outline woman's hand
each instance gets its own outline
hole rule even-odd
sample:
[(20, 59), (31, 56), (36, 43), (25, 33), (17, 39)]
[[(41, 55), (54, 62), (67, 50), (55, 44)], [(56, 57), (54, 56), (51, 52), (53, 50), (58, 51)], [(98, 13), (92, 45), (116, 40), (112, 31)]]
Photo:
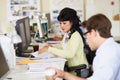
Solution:
[(48, 47), (50, 46), (44, 46), (43, 48), (39, 49), (38, 53), (40, 54), (44, 52), (47, 52), (48, 51)]
[(63, 37), (55, 36), (52, 38), (57, 41), (61, 41)]

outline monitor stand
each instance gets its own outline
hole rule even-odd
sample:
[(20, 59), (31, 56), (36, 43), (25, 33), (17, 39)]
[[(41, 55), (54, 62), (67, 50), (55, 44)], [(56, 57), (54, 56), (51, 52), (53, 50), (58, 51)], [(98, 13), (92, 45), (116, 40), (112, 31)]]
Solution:
[(33, 51), (33, 49), (28, 49), (23, 52), (25, 53), (32, 53)]
[(31, 49), (27, 49), (29, 50), (25, 50), (24, 52), (20, 51), (22, 52), (18, 52), (17, 51), (16, 56), (21, 57), (28, 57), (33, 58), (35, 57), (31, 54), (29, 54), (33, 52), (33, 50)]
[(27, 53), (23, 53), (16, 55), (19, 57), (24, 57), (33, 58), (35, 57), (31, 54)]
[(44, 43), (46, 40), (43, 36), (42, 38), (35, 39), (36, 42)]

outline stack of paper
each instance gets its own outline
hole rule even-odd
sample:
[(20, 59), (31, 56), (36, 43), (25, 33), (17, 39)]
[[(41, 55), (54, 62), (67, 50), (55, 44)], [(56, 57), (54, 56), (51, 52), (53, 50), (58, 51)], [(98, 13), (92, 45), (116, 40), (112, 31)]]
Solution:
[(41, 54), (38, 54), (38, 51), (31, 54), (34, 56), (36, 57), (34, 58), (45, 59), (43, 58), (47, 59), (45, 58), (51, 58), (56, 57), (54, 55), (48, 52), (45, 52)]
[(66, 60), (62, 58), (51, 58), (47, 59), (42, 59), (37, 61), (43, 62), (41, 64), (37, 63), (32, 63), (28, 64), (29, 70), (29, 72), (43, 72), (44, 74), (45, 69), (48, 67), (53, 67), (63, 70), (64, 69), (64, 65)]

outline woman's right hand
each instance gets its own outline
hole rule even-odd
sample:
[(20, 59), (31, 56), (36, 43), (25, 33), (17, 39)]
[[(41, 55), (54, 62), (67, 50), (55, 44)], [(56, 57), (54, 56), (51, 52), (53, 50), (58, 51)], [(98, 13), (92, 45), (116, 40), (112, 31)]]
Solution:
[(48, 47), (50, 46), (44, 46), (43, 48), (39, 49), (38, 54), (41, 54), (48, 51)]

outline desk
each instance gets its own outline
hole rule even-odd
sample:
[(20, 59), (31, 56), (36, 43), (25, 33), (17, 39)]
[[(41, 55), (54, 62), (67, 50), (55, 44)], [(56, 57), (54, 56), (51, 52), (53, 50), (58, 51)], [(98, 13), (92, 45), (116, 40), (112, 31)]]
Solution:
[(8, 75), (6, 79), (3, 80), (45, 80), (45, 74), (39, 73), (31, 73), (27, 72), (28, 68), (27, 65), (17, 65), (15, 69), (11, 71), (9, 75)]
[[(62, 69), (64, 68), (64, 64), (65, 62), (63, 59), (63, 64), (60, 62), (62, 62), (62, 58), (57, 57), (51, 58), (47, 58), (49, 57), (42, 59), (41, 58), (37, 59), (39, 61), (43, 63), (45, 63), (49, 64), (42, 69), (39, 69), (41, 70), (37, 69), (38, 70), (40, 71), (30, 71), (29, 67), (31, 67), (31, 64), (27, 64), (26, 66), (26, 64), (22, 65), (16, 65), (16, 67), (9, 73), (11, 74), (7, 74), (9, 75), (2, 80), (45, 80), (45, 72), (44, 71), (45, 67), (47, 67), (47, 66), (52, 64), (52, 63), (57, 65), (54, 66), (58, 65), (57, 68)], [(19, 60), (26, 59), (21, 57), (22, 58), (18, 57), (17, 57), (16, 61), (21, 61)], [(40, 43), (38, 43), (40, 47), (38, 48), (40, 48), (46, 44)], [(58, 80), (62, 80), (60, 79), (55, 79)], [(38, 66), (40, 65), (35, 64)], [(32, 66), (34, 65), (33, 63)]]
[[(26, 64), (28, 65), (16, 65), (15, 69), (11, 71), (9, 75), (7, 76), (8, 77), (2, 80), (45, 80), (45, 75), (44, 70), (35, 72), (36, 71), (31, 72), (31, 70), (30, 72), (28, 67), (30, 66), (27, 66), (31, 64)], [(53, 63), (58, 65), (60, 66), (56, 66), (60, 69), (63, 69), (64, 67), (64, 63), (65, 63), (64, 59), (60, 58), (50, 58), (52, 59), (48, 58), (50, 59), (39, 59), (38, 61), (46, 63), (50, 63), (49, 64), (53, 62)], [(17, 58), (17, 61), (19, 61), (25, 58)], [(61, 79), (55, 79), (58, 80), (63, 80)], [(55, 61), (56, 60), (58, 61)], [(61, 63), (58, 63), (59, 62)]]

